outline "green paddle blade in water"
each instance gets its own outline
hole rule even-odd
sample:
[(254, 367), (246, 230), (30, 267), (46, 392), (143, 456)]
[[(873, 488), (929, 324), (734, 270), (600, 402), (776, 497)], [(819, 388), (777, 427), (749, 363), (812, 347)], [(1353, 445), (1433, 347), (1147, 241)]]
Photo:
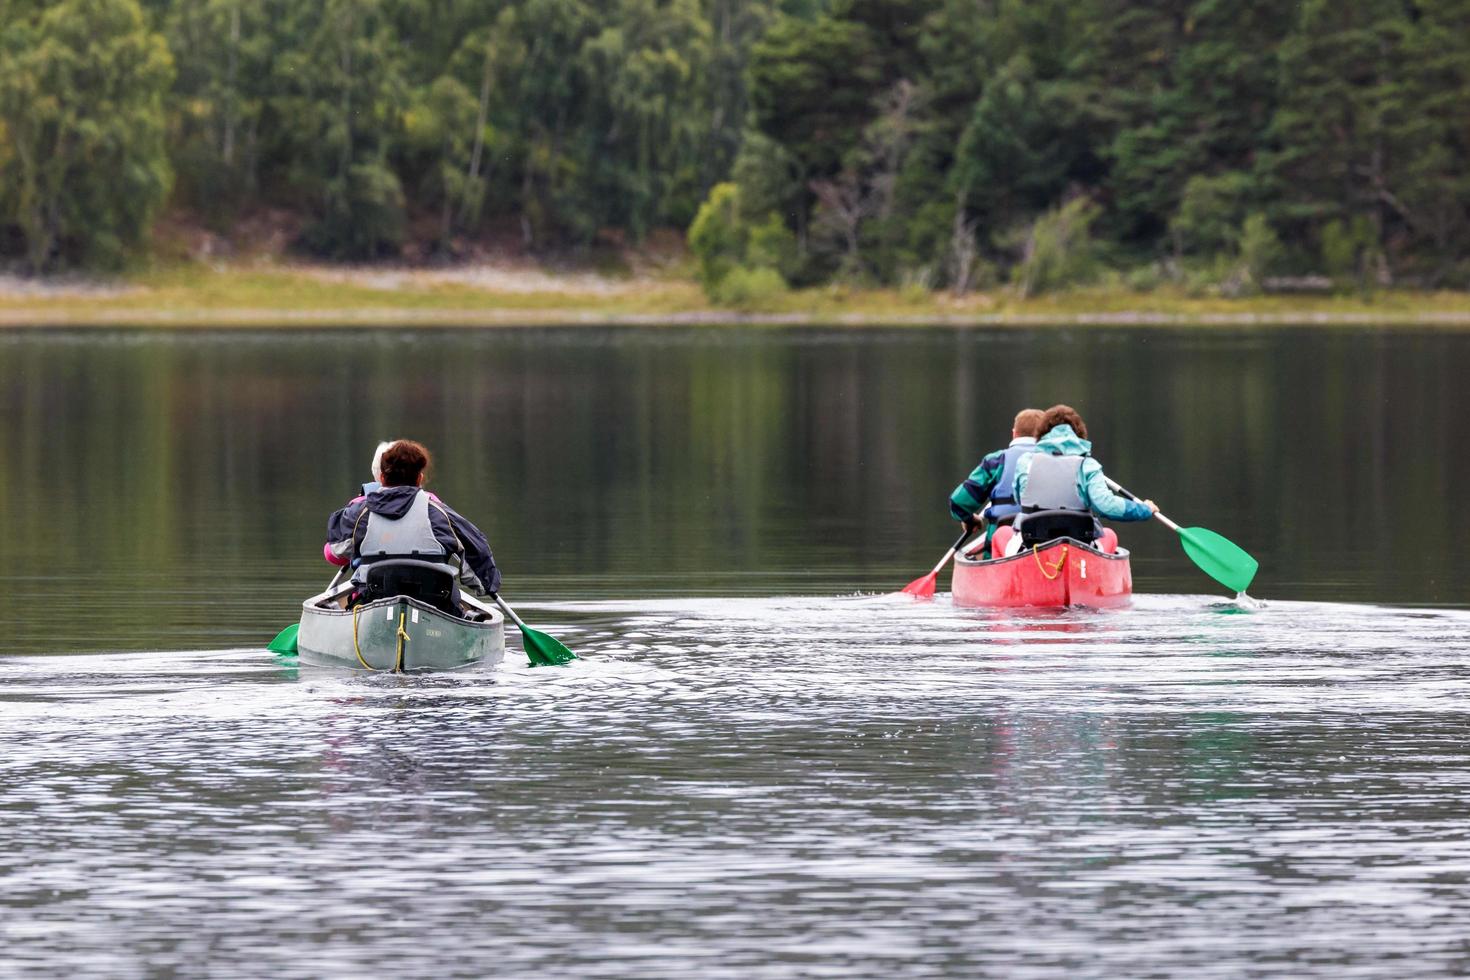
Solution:
[(578, 657), (562, 643), (546, 633), (522, 626), (523, 647), (532, 666), (552, 666), (565, 664)]
[(1205, 528), (1179, 528), (1178, 532), (1185, 551), (1198, 567), (1215, 580), (1235, 592), (1244, 592), (1250, 585), (1258, 569), (1258, 562), (1249, 554), (1232, 542), (1217, 533)]
[(298, 651), (297, 636), (299, 629), (299, 624), (292, 624), (281, 631), (270, 643), (267, 648), (272, 653), (284, 655), (296, 655)]

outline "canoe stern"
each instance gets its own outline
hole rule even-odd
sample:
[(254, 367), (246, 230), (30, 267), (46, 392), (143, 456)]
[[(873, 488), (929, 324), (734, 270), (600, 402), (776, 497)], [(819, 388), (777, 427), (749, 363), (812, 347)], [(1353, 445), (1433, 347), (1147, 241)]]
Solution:
[(1010, 557), (982, 561), (960, 558), (955, 561), (952, 582), (953, 601), (958, 605), (980, 607), (1056, 607), (1073, 606), (1106, 607), (1128, 603), (1132, 592), (1131, 567), (1128, 551), (1121, 549), (1115, 554), (1107, 554), (1074, 539), (1060, 539)]
[(365, 604), (350, 610), (320, 607), (309, 602), (304, 606), (298, 638), (299, 658), (302, 663), (362, 670), (411, 672), (430, 670), (450, 670), (498, 664), (504, 655), (504, 618), (499, 614), (486, 622), (472, 622), (454, 617), (416, 600), (401, 597)]

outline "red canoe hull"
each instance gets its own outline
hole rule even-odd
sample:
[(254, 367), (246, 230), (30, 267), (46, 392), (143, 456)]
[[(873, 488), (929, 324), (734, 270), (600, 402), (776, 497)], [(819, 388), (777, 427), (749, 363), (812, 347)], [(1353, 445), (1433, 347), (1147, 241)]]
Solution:
[(1133, 593), (1129, 552), (1120, 548), (1116, 554), (1107, 554), (1076, 540), (1063, 538), (1010, 557), (984, 561), (957, 558), (954, 564), (952, 591), (954, 603), (961, 606), (990, 607), (1042, 606), (1047, 607), (1081, 606), (1104, 607), (1126, 604)]

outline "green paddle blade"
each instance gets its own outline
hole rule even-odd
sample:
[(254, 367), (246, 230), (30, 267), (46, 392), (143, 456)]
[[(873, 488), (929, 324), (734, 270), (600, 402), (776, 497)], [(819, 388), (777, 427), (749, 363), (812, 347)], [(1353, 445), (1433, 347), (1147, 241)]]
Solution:
[(296, 655), (298, 652), (297, 635), (299, 631), (299, 624), (292, 624), (281, 631), (270, 643), (267, 648), (272, 653), (284, 655)]
[(531, 666), (549, 666), (562, 665), (579, 658), (559, 641), (547, 634), (527, 627), (522, 627), (523, 647), (529, 659)]
[(1180, 528), (1179, 533), (1184, 550), (1200, 569), (1221, 584), (1237, 593), (1244, 592), (1250, 585), (1258, 569), (1258, 562), (1249, 554), (1229, 540), (1210, 530), (1203, 528)]

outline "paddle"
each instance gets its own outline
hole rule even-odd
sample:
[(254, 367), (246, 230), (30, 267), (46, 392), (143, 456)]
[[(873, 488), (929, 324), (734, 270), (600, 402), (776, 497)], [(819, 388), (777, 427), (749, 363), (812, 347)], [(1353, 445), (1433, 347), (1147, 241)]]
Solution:
[[(532, 666), (549, 666), (562, 665), (578, 658), (570, 649), (550, 635), (531, 628), (495, 593), (489, 595), (503, 613), (516, 624), (522, 633), (524, 650)], [(465, 604), (488, 614), (489, 608), (472, 597), (462, 594), (460, 598)]]
[[(1258, 569), (1258, 562), (1240, 547), (1217, 533), (1204, 528), (1183, 528), (1159, 512), (1154, 517), (1178, 534), (1185, 552), (1199, 568), (1222, 585), (1238, 593), (1246, 591)], [(1110, 479), (1106, 482), (1115, 492), (1129, 499), (1138, 500), (1136, 496)]]
[(970, 527), (966, 526), (961, 535), (956, 540), (942, 559), (930, 573), (910, 583), (901, 590), (902, 593), (921, 598), (931, 598), (935, 593), (938, 574), (956, 553), (972, 532)]
[(279, 632), (275, 638), (268, 645), (267, 650), (272, 653), (280, 655), (294, 656), (298, 653), (297, 636), (299, 629), (299, 622), (290, 625)]

